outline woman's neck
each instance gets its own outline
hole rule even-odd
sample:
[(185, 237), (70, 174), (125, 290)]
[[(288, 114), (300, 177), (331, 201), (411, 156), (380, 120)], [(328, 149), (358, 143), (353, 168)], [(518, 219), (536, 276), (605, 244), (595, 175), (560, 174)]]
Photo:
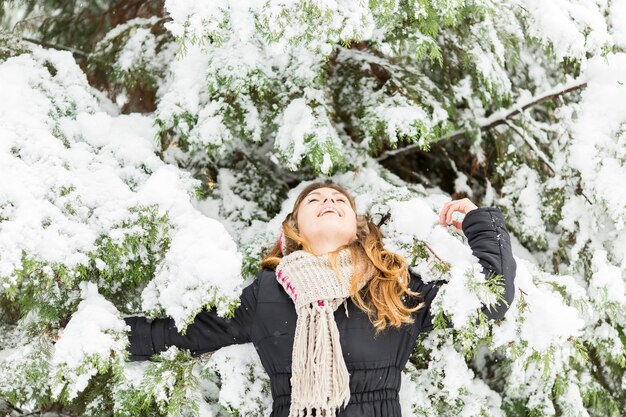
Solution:
[(313, 254), (317, 256), (325, 255), (331, 252), (335, 251), (345, 243), (339, 243), (334, 240), (317, 240), (314, 242), (308, 244)]

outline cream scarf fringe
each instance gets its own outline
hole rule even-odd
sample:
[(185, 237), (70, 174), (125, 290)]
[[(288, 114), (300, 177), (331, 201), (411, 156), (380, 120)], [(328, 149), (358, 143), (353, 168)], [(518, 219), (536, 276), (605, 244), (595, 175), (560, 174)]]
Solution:
[[(281, 283), (294, 302), (297, 314), (297, 319), (292, 356), (291, 401), (289, 417), (310, 416), (314, 408), (317, 416), (335, 417), (339, 407), (348, 405), (350, 397), (349, 376), (342, 352), (338, 328), (334, 319), (334, 312), (343, 301), (347, 312), (346, 300), (349, 295), (353, 267), (349, 250), (344, 248), (339, 254), (337, 261), (341, 279), (335, 274), (327, 255), (317, 256), (303, 250), (295, 251), (282, 258), (276, 269), (277, 280)], [(361, 289), (371, 277), (359, 283)]]

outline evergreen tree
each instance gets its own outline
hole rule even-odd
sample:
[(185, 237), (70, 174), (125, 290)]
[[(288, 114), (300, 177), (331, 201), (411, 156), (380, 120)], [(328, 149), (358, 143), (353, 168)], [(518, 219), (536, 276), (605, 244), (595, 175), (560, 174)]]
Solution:
[[(383, 222), (386, 246), (404, 256), (425, 281), (448, 280), (434, 302), (436, 329), (420, 337), (402, 377), (402, 415), (413, 416), (619, 416), (626, 408), (626, 255), (626, 195), (621, 184), (626, 180), (626, 28), (626, 3), (614, 0), (479, 0), (261, 1), (201, 2), (189, 0), (21, 1), (0, 4), (0, 178), (0, 414), (15, 415), (48, 411), (81, 416), (264, 416), (271, 410), (269, 382), (252, 345), (231, 346), (198, 358), (173, 347), (149, 362), (127, 363), (125, 315), (171, 316), (182, 332), (201, 309), (214, 309), (227, 318), (237, 306), (240, 289), (254, 279), (264, 252), (273, 245), (298, 192), (312, 180), (328, 176), (355, 194), (359, 211)], [(502, 323), (486, 322), (479, 305), (494, 305), (500, 298), (497, 276), (484, 276), (462, 233), (436, 225), (444, 202), (467, 196), (479, 206), (499, 206), (513, 237), (517, 266), (515, 299)], [(443, 313), (452, 319), (453, 328), (442, 327)]]

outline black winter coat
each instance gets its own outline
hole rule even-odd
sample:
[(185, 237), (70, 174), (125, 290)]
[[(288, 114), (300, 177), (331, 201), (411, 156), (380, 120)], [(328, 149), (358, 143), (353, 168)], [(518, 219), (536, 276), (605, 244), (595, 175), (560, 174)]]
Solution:
[[(232, 344), (253, 343), (270, 378), (273, 401), (272, 417), (287, 417), (289, 412), (292, 349), (297, 315), (292, 301), (270, 269), (262, 269), (253, 283), (243, 289), (240, 305), (231, 319), (220, 318), (214, 311), (199, 313), (184, 335), (178, 333), (171, 318), (150, 320), (142, 317), (128, 317), (125, 321), (131, 326), (130, 345), (131, 360), (143, 360), (173, 345), (191, 350), (193, 355), (200, 355)], [(407, 362), (419, 333), (431, 330), (433, 326), (430, 305), (443, 281), (425, 284), (418, 275), (411, 273), (410, 289), (421, 292), (423, 298), (409, 301), (425, 301), (426, 307), (414, 313), (415, 322), (399, 328), (389, 327), (377, 337), (367, 314), (356, 307), (348, 297), (349, 318), (341, 305), (334, 314), (339, 331), (343, 355), (349, 372), (351, 397), (348, 406), (338, 413), (338, 417), (401, 417), (399, 394), (401, 382), (401, 373)], [(496, 207), (482, 207), (470, 211), (463, 220), (462, 229), (474, 254), (483, 267), (483, 273), (493, 272), (504, 276), (504, 297), (509, 306), (514, 298), (514, 281), (516, 266), (512, 253), (509, 235), (505, 228), (502, 213)], [(482, 308), (489, 318), (502, 320), (508, 307), (502, 303), (490, 311)]]

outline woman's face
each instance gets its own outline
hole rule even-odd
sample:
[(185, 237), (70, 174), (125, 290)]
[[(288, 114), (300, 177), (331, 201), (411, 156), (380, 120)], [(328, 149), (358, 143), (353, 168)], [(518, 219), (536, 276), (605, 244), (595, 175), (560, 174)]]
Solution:
[(304, 238), (311, 246), (324, 242), (326, 247), (336, 245), (336, 247), (349, 243), (357, 237), (357, 229), (356, 214), (352, 208), (348, 199), (344, 194), (332, 188), (323, 187), (311, 191), (300, 203), (297, 213), (297, 224), (300, 236)]

